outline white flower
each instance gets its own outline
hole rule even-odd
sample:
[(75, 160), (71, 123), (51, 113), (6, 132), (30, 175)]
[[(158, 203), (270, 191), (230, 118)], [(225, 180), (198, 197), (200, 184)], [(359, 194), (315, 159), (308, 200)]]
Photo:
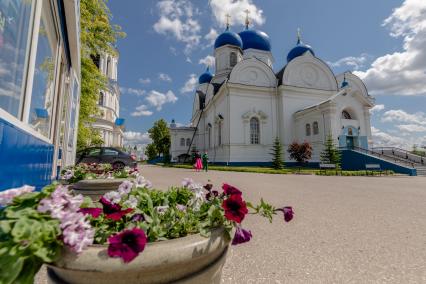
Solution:
[(31, 186), (25, 185), (19, 188), (14, 188), (0, 192), (0, 206), (5, 206), (11, 203), (13, 199), (14, 198), (23, 194), (31, 192), (35, 190), (35, 187)]
[(111, 191), (103, 195), (103, 197), (112, 203), (116, 203), (116, 204), (120, 202), (121, 200), (122, 195), (117, 191)]
[(165, 205), (167, 206), (159, 206), (155, 207), (155, 208), (159, 214), (164, 214), (169, 207), (170, 206)]
[(134, 196), (132, 195), (122, 204), (128, 207), (129, 208), (133, 208), (133, 209), (137, 207), (138, 203), (138, 199)]
[(137, 187), (141, 187), (148, 188), (148, 189), (152, 187), (152, 183), (148, 180), (143, 177), (144, 176), (141, 176), (141, 175), (136, 178), (136, 183)]
[(133, 183), (130, 181), (127, 180), (120, 184), (120, 185), (118, 189), (118, 192), (122, 195), (124, 195), (129, 194), (133, 186)]
[(194, 182), (192, 178), (184, 178), (182, 181), (182, 186), (185, 187), (190, 187)]

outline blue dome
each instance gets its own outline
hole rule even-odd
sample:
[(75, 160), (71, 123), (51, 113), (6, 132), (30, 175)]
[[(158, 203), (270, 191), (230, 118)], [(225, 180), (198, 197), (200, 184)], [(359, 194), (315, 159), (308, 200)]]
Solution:
[(240, 36), (236, 33), (229, 30), (229, 28), (227, 28), (223, 33), (219, 35), (215, 41), (214, 47), (215, 49), (221, 47), (221, 46), (230, 45), (236, 46), (240, 48), (244, 47), (243, 46), (243, 43)]
[(311, 46), (305, 44), (299, 39), (296, 46), (289, 52), (287, 58), (287, 62), (289, 62), (295, 58), (300, 56), (304, 54), (305, 52), (310, 51), (315, 57), (315, 54)]
[(271, 46), (269, 36), (265, 33), (261, 31), (251, 30), (247, 29), (239, 33), (243, 43), (243, 50), (249, 49), (251, 48), (266, 51), (271, 51)]
[(212, 81), (213, 75), (210, 73), (209, 68), (208, 66), (206, 70), (203, 74), (200, 75), (199, 80), (198, 79), (199, 84), (210, 83), (211, 79)]

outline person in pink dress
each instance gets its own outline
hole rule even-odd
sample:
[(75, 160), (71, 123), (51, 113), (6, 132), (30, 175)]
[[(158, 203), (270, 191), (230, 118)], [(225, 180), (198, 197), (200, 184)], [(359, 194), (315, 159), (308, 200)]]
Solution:
[(197, 152), (196, 156), (195, 163), (194, 167), (195, 165), (195, 170), (198, 172), (202, 170), (203, 166), (201, 158), (201, 157)]

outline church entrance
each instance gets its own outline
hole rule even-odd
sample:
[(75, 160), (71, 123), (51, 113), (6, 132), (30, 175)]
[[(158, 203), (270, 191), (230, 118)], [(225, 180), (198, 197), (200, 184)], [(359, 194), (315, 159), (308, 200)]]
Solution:
[(340, 137), (341, 141), (340, 145), (349, 149), (354, 149), (355, 147), (359, 147), (359, 141), (358, 132), (356, 128), (352, 127), (349, 126), (344, 128)]
[(346, 147), (350, 149), (353, 149), (354, 147), (354, 137), (352, 136), (347, 136), (346, 139)]

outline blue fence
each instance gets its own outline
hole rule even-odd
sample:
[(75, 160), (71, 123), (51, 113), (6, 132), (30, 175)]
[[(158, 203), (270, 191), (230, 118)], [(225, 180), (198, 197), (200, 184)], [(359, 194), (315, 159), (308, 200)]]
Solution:
[(25, 184), (35, 186), (38, 190), (51, 182), (53, 156), (54, 146), (35, 137), (0, 118), (0, 191), (7, 189), (21, 186)]

